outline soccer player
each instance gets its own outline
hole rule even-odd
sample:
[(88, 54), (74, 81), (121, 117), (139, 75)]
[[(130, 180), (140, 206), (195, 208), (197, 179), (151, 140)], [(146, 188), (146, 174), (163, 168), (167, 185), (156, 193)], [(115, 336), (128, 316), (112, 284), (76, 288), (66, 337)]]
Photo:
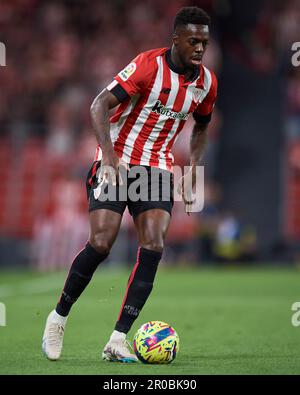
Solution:
[[(147, 192), (165, 187), (164, 182), (173, 191), (173, 180), (172, 173), (173, 157), (171, 153), (172, 146), (190, 114), (195, 118), (190, 144), (190, 171), (179, 180), (189, 179), (191, 189), (195, 184), (196, 166), (200, 164), (207, 138), (207, 126), (210, 121), (217, 94), (217, 81), (214, 74), (202, 65), (202, 59), (208, 44), (210, 19), (206, 12), (197, 7), (184, 7), (176, 14), (172, 39), (172, 47), (155, 49), (140, 54), (126, 67), (115, 78), (95, 99), (91, 107), (91, 116), (98, 143), (95, 160), (87, 177), (87, 188), (89, 203), (90, 236), (85, 248), (78, 254), (72, 264), (56, 308), (48, 316), (43, 338), (43, 351), (49, 359), (56, 360), (60, 357), (63, 343), (63, 336), (69, 311), (89, 283), (98, 265), (106, 259), (119, 231), (123, 213), (127, 206), (133, 218), (138, 237), (139, 245), (136, 263), (131, 273), (116, 325), (102, 353), (103, 360), (123, 362), (136, 362), (137, 358), (130, 349), (126, 336), (151, 293), (158, 265), (161, 258), (173, 204), (173, 195), (167, 201), (161, 198), (136, 201), (129, 196), (125, 202), (118, 198), (101, 201), (100, 197), (104, 189), (111, 185), (118, 189), (124, 184), (120, 177), (122, 164), (126, 166), (125, 172), (129, 173), (139, 166), (149, 175), (153, 168), (170, 177), (161, 177), (158, 185), (152, 185), (148, 180), (140, 187)], [(116, 113), (109, 120), (109, 110), (117, 107)], [(185, 203), (190, 204), (182, 188), (181, 189)], [(130, 180), (126, 188), (130, 187)]]

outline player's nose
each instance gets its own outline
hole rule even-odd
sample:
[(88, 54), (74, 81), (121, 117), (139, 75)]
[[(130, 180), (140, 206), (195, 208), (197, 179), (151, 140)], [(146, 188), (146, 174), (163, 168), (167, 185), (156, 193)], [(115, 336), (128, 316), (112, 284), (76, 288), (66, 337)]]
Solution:
[(203, 44), (202, 43), (198, 43), (195, 48), (195, 52), (198, 53), (202, 53), (204, 50)]

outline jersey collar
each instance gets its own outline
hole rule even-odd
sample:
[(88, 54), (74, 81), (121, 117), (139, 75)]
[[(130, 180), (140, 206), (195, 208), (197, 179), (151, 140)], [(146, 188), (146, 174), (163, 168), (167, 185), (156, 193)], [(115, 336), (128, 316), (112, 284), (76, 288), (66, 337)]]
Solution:
[[(174, 64), (171, 58), (171, 49), (169, 48), (166, 52), (165, 56), (168, 67), (174, 72), (181, 75), (184, 75), (184, 69), (179, 67)], [(191, 80), (187, 81), (186, 84), (189, 84), (194, 82), (200, 75), (200, 70), (202, 71), (202, 67), (200, 68), (195, 69), (195, 72), (192, 77)]]

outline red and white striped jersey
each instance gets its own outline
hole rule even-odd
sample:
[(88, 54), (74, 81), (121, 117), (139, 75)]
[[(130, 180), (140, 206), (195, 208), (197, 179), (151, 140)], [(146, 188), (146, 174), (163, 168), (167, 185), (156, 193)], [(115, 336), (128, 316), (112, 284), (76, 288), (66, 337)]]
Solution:
[[(216, 98), (217, 90), (217, 80), (214, 74), (202, 65), (195, 73), (194, 81), (185, 81), (184, 77), (172, 62), (169, 48), (161, 48), (142, 53), (138, 56), (114, 78), (113, 82), (107, 87), (122, 102), (110, 120), (111, 124), (110, 131), (112, 143), (117, 154), (124, 162), (137, 165), (145, 165), (157, 167), (167, 170), (172, 170), (174, 160), (171, 149), (190, 114), (194, 113), (195, 119), (199, 118), (204, 121), (209, 122)], [(95, 160), (100, 160), (102, 156), (100, 146), (97, 147)]]

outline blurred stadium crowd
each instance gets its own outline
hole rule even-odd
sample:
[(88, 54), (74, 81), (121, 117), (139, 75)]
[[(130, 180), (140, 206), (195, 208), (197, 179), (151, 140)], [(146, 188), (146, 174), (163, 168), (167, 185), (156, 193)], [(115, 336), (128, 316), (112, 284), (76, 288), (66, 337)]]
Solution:
[[(284, 112), (287, 159), (284, 166), (285, 178), (282, 231), (286, 239), (300, 240), (300, 68), (294, 68), (290, 63), (291, 42), (300, 41), (300, 1), (260, 1), (256, 11), (256, 24), (247, 27), (247, 17), (242, 20), (230, 12), (231, 0), (171, 1), (152, 0), (76, 1), (0, 0), (0, 39), (7, 47), (7, 67), (0, 67), (0, 245), (1, 249), (0, 264), (29, 263), (41, 268), (53, 269), (69, 265), (74, 255), (86, 241), (88, 233), (87, 208), (84, 184), (85, 177), (93, 159), (96, 141), (91, 126), (89, 110), (92, 100), (137, 53), (148, 49), (170, 45), (173, 18), (179, 8), (186, 5), (200, 5), (213, 16), (212, 39), (204, 63), (221, 77), (223, 50), (231, 51), (257, 73), (268, 74), (281, 66), (286, 98)], [(206, 183), (206, 205), (202, 213), (188, 217), (179, 202), (174, 208), (165, 255), (165, 262), (253, 261), (260, 258), (255, 227), (250, 223), (242, 223), (236, 215), (222, 206), (223, 190), (215, 178), (223, 116), (221, 107), (217, 106), (210, 128), (210, 139), (205, 159)], [(131, 218), (126, 212), (120, 236), (111, 261), (120, 261), (120, 248), (125, 262), (134, 259), (136, 242)], [(176, 164), (188, 165), (188, 144), (192, 120), (182, 133), (174, 151)]]

